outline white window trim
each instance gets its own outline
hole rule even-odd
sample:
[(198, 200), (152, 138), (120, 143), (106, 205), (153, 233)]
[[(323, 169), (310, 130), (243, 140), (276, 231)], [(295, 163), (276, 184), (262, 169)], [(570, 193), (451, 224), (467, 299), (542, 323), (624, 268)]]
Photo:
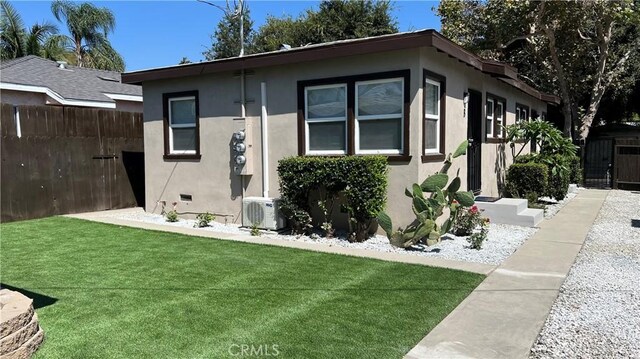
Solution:
[[(169, 128), (169, 154), (196, 154), (196, 150), (174, 150), (173, 145), (173, 128), (197, 128), (196, 122), (193, 125), (189, 124), (172, 124), (172, 106), (171, 108), (172, 102), (176, 101), (193, 100), (195, 103), (195, 96), (187, 96), (183, 97), (176, 97), (168, 99), (168, 106)], [(195, 121), (198, 121), (196, 116)]]
[[(393, 155), (404, 154), (404, 95), (404, 78), (400, 77), (399, 78), (377, 79), (378, 80), (360, 81), (356, 82), (354, 86), (355, 98), (354, 108), (355, 120), (355, 132), (354, 136), (355, 150), (355, 154), (370, 154)], [(376, 115), (366, 115), (360, 116), (358, 103), (359, 101), (358, 90), (358, 86), (362, 85), (373, 84), (397, 82), (400, 81), (402, 90), (401, 99), (401, 110), (399, 114)], [(375, 120), (383, 120), (386, 119), (400, 119), (400, 137), (401, 141), (400, 145), (400, 149), (394, 150), (360, 150), (360, 138), (359, 121)]]
[[(485, 110), (486, 116), (485, 125), (487, 128), (486, 133), (488, 137), (493, 137), (494, 135), (493, 130), (494, 124), (495, 104), (493, 100), (494, 99), (487, 99), (487, 103), (485, 105)], [(489, 116), (488, 111), (488, 104), (491, 103), (491, 109), (492, 107), (491, 116)], [(489, 121), (491, 121), (491, 125), (489, 127)]]
[[(502, 126), (504, 126), (504, 112), (505, 104), (501, 101), (496, 101), (494, 104), (494, 121), (495, 121), (498, 128), (498, 133), (494, 134), (495, 138), (502, 138), (503, 136), (503, 131)], [(500, 110), (498, 113), (497, 110), (498, 106), (500, 106)]]
[[(305, 115), (305, 154), (314, 155), (344, 155), (347, 153), (348, 137), (348, 131), (347, 116), (348, 112), (347, 95), (347, 83), (336, 84), (315, 86), (309, 86), (305, 87), (304, 101), (305, 101), (304, 107)], [(345, 89), (345, 99), (344, 103), (345, 113), (345, 117), (336, 117), (316, 119), (310, 119), (308, 115), (308, 90), (314, 90), (332, 88), (340, 88), (340, 87)], [(328, 122), (345, 122), (345, 137), (344, 150), (310, 150), (310, 134), (309, 123), (311, 122), (315, 123)]]
[[(425, 126), (426, 120), (436, 120), (436, 148), (424, 148), (423, 150), (425, 154), (440, 154), (440, 130), (441, 124), (440, 113), (440, 109), (441, 105), (440, 102), (441, 82), (437, 81), (426, 78), (425, 81), (425, 85), (428, 83), (437, 87), (437, 91), (438, 95), (437, 97), (436, 108), (437, 114), (426, 114), (426, 95), (422, 97), (425, 102), (424, 110), (425, 108), (423, 126)], [(426, 147), (426, 141), (425, 144)]]

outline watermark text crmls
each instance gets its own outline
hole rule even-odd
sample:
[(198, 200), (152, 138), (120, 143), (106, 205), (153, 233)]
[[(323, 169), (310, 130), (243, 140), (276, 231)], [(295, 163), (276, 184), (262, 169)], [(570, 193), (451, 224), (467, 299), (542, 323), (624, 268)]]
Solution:
[(230, 355), (238, 357), (276, 357), (280, 354), (280, 350), (278, 344), (230, 344), (228, 351)]

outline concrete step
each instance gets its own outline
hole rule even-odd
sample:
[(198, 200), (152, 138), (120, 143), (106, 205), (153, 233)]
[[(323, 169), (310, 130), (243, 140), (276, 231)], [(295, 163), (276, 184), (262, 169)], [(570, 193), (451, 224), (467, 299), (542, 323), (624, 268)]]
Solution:
[(532, 227), (536, 226), (544, 219), (544, 211), (540, 209), (533, 209), (527, 208), (528, 203), (526, 199), (521, 199), (503, 198), (493, 202), (476, 202), (476, 206), (483, 211), (483, 216), (489, 218), (492, 223), (505, 224)]

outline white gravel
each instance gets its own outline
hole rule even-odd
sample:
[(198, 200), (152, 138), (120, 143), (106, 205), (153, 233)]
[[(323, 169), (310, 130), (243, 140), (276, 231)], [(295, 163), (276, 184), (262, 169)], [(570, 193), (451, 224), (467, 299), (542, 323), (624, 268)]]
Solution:
[(563, 285), (542, 331), (531, 351), (531, 358), (640, 358), (640, 192), (614, 191), (610, 192), (596, 220), (576, 261)]
[[(440, 243), (430, 247), (419, 245), (409, 250), (392, 247), (385, 236), (377, 235), (362, 243), (352, 243), (346, 240), (345, 233), (339, 234), (334, 238), (329, 239), (316, 235), (306, 236), (297, 236), (265, 232), (262, 236), (276, 239), (292, 241), (302, 241), (354, 248), (360, 248), (388, 252), (395, 252), (410, 255), (437, 257), (447, 259), (498, 265), (511, 255), (522, 243), (533, 235), (537, 229), (524, 227), (499, 224), (491, 224), (487, 239), (481, 250), (470, 249), (465, 237), (458, 237), (449, 234), (443, 237)], [(114, 213), (108, 216), (115, 218), (180, 227), (193, 227), (196, 221), (183, 219), (173, 223), (167, 222), (163, 216), (144, 212), (129, 212), (125, 213)], [(233, 234), (248, 234), (248, 230), (240, 227), (236, 224), (225, 224), (214, 222), (208, 227), (200, 228), (200, 230)]]

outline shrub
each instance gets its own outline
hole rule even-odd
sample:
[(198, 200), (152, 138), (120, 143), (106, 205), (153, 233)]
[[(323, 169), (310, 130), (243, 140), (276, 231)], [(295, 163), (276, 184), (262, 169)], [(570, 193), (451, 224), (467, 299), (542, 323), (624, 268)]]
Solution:
[(201, 213), (196, 216), (196, 222), (195, 227), (199, 227), (200, 228), (209, 226), (209, 223), (215, 219), (215, 215), (212, 214), (208, 212), (204, 213)]
[(481, 215), (481, 211), (475, 205), (470, 207), (460, 208), (457, 210), (455, 219), (454, 223), (452, 227), (452, 233), (458, 236), (468, 236), (472, 234), (474, 230), (483, 224), (485, 220)]
[(168, 212), (167, 212), (165, 216), (167, 222), (177, 222), (178, 220), (178, 215), (176, 211), (177, 210), (172, 210)]
[(532, 162), (526, 163), (513, 163), (508, 169), (506, 177), (506, 187), (507, 195), (512, 197), (525, 198), (529, 199), (535, 197), (537, 202), (538, 195), (546, 194), (548, 185), (548, 168), (545, 164)]
[(571, 156), (569, 159), (570, 177), (569, 182), (570, 180), (570, 183), (578, 184), (582, 183), (583, 176), (583, 172), (581, 166), (581, 162), (580, 157), (576, 156)]
[(280, 181), (281, 209), (289, 221), (294, 233), (307, 233), (312, 229), (312, 225), (310, 196), (314, 190), (319, 192), (321, 202), (312, 205), (319, 205), (324, 215), (323, 228), (328, 235), (333, 228), (330, 222), (332, 204), (342, 194), (346, 201), (344, 207), (349, 217), (349, 241), (365, 241), (368, 237), (371, 224), (386, 203), (387, 181), (387, 159), (383, 156), (348, 156), (339, 158), (316, 157), (291, 157), (280, 160), (277, 168)]
[(488, 231), (489, 219), (485, 218), (482, 223), (479, 231), (473, 233), (466, 239), (470, 244), (470, 248), (472, 249), (481, 250), (483, 243), (487, 240), (488, 236)]
[(568, 156), (560, 154), (544, 155), (546, 154), (531, 154), (517, 157), (515, 161), (517, 164), (534, 163), (547, 165), (547, 174), (548, 182), (545, 191), (540, 194), (560, 200), (564, 199), (568, 191), (568, 187), (570, 179), (570, 170)]

